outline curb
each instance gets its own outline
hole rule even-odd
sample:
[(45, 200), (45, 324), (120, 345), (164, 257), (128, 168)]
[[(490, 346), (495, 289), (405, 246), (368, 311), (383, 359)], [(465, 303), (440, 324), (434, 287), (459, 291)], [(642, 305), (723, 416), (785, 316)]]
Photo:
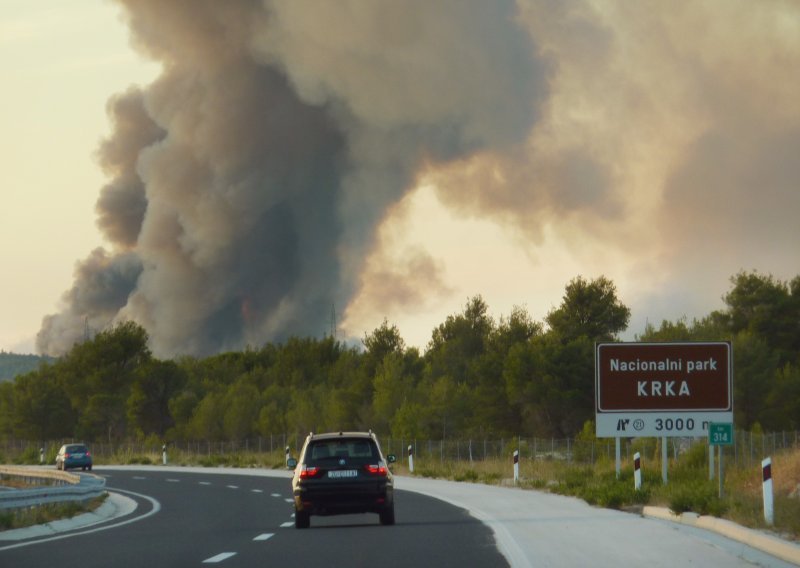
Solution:
[(728, 538), (745, 544), (787, 562), (800, 566), (800, 545), (789, 542), (759, 531), (743, 527), (730, 521), (710, 516), (703, 516), (689, 512), (677, 515), (666, 508), (649, 506), (644, 506), (641, 516), (665, 520), (714, 532)]
[(108, 497), (104, 503), (93, 512), (83, 513), (72, 518), (53, 521), (49, 523), (0, 532), (0, 542), (23, 540), (53, 535), (102, 523), (114, 518), (122, 517), (131, 513), (136, 509), (137, 505), (134, 500), (116, 493), (109, 492)]

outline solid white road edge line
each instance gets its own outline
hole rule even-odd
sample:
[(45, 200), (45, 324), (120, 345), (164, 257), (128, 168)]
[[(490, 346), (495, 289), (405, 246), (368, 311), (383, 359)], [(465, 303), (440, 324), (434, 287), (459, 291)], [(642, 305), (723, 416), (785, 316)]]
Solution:
[(12, 545), (0, 547), (0, 551), (32, 545), (44, 542), (48, 542), (65, 539), (75, 536), (94, 533), (134, 523), (149, 517), (159, 512), (161, 508), (160, 503), (155, 499), (146, 495), (130, 491), (119, 489), (114, 489), (108, 493), (116, 492), (129, 494), (151, 502), (152, 508), (150, 511), (137, 517), (109, 525), (104, 526), (89, 530), (79, 531), (52, 537), (19, 543)]

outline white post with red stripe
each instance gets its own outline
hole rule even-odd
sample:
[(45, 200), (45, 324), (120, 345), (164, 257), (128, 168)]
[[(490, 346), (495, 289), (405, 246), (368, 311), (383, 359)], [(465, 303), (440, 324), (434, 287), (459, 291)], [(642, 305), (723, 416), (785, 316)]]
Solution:
[(514, 482), (515, 486), (519, 481), (519, 450), (515, 450), (513, 454), (513, 464)]
[(635, 490), (637, 491), (641, 490), (642, 483), (641, 466), (641, 457), (639, 452), (634, 453), (634, 472)]
[(414, 467), (413, 450), (413, 446), (410, 444), (407, 449), (408, 453), (408, 459), (409, 469), (410, 473), (414, 473)]
[(168, 460), (167, 455), (167, 448), (166, 444), (162, 444), (162, 461), (163, 465), (167, 465)]
[(762, 461), (762, 477), (763, 481), (762, 486), (763, 491), (764, 513), (765, 522), (771, 527), (774, 523), (773, 487), (771, 471), (771, 458), (767, 458)]

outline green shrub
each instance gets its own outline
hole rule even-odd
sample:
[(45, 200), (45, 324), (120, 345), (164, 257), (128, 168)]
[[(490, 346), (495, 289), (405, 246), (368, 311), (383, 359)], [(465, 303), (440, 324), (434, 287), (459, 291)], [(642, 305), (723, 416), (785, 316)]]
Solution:
[(488, 484), (496, 484), (500, 482), (503, 476), (498, 472), (484, 472), (480, 477), (480, 482)]
[(459, 473), (454, 476), (454, 480), (457, 481), (478, 482), (480, 478), (478, 474), (474, 469), (468, 469), (462, 473)]
[(10, 512), (0, 512), (0, 530), (5, 530), (10, 529), (13, 525), (14, 517)]
[(694, 443), (689, 449), (680, 459), (679, 464), (679, 468), (686, 468), (694, 470), (701, 470), (708, 467), (708, 446), (704, 443)]
[(146, 456), (131, 456), (127, 461), (128, 464), (136, 464), (149, 465), (153, 465), (154, 463), (152, 459)]
[(27, 446), (25, 450), (14, 459), (14, 463), (18, 465), (22, 465), (39, 464), (40, 460), (40, 453), (38, 448), (31, 446)]
[(573, 490), (585, 486), (593, 476), (593, 468), (589, 467), (582, 468), (570, 468), (564, 473), (563, 485), (569, 490)]
[(713, 515), (718, 516), (724, 513), (726, 506), (718, 497), (716, 485), (712, 482), (704, 481), (696, 481), (683, 483), (668, 490), (669, 509), (674, 513), (678, 514), (691, 511), (703, 515)]

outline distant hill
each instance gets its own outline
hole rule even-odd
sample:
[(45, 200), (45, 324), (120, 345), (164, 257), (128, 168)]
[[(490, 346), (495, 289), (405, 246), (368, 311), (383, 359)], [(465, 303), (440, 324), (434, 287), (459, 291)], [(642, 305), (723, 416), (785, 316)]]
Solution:
[(0, 381), (12, 380), (17, 376), (37, 369), (42, 362), (51, 362), (55, 359), (48, 357), (43, 357), (35, 355), (8, 353), (4, 351), (0, 351)]

